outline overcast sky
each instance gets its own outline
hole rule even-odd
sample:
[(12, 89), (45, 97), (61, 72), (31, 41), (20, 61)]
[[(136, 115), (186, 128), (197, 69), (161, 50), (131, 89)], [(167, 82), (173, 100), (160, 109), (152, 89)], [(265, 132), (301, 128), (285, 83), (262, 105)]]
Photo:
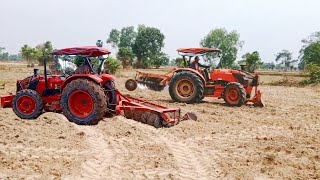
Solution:
[(236, 30), (240, 33), (240, 39), (246, 42), (237, 57), (241, 57), (245, 52), (259, 51), (264, 61), (270, 62), (274, 60), (275, 54), (283, 49), (287, 49), (294, 53), (294, 57), (298, 57), (298, 52), (301, 47), (301, 40), (316, 31), (320, 31), (320, 0), (112, 0), (0, 0), (0, 45), (6, 48), (9, 53), (18, 53), (22, 44), (28, 44), (34, 46), (47, 40), (51, 40), (55, 48), (59, 48), (89, 45), (95, 45), (96, 40), (101, 39), (105, 42), (109, 33), (112, 28), (120, 28), (124, 26), (136, 26), (143, 24), (159, 28), (166, 36), (164, 50), (172, 58), (178, 57), (176, 49), (183, 47), (198, 47), (200, 41), (211, 29), (223, 27), (229, 31)]

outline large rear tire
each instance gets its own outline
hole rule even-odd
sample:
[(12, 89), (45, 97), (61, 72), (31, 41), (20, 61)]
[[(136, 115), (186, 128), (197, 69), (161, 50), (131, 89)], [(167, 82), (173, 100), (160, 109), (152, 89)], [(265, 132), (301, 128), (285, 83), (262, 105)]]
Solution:
[(241, 106), (245, 103), (246, 97), (246, 92), (243, 86), (239, 83), (229, 83), (224, 89), (223, 97), (225, 102), (230, 106)]
[(183, 71), (175, 74), (173, 78), (171, 80), (169, 86), (169, 93), (173, 101), (180, 102), (188, 103), (192, 103), (200, 101), (203, 96), (204, 88), (203, 82), (201, 80), (197, 75), (189, 71)]
[(25, 89), (18, 92), (17, 93), (13, 100), (13, 107), (12, 105), (13, 110), (18, 117), (22, 119), (35, 119), (39, 117), (42, 113), (43, 109), (43, 102), (41, 96), (36, 91), (29, 89)]
[(63, 114), (67, 117), (68, 120), (73, 122), (79, 125), (92, 125), (97, 124), (99, 120), (101, 120), (107, 111), (107, 97), (102, 89), (99, 85), (94, 82), (90, 81), (86, 79), (77, 79), (70, 82), (65, 88), (62, 93), (60, 102), (63, 110)]

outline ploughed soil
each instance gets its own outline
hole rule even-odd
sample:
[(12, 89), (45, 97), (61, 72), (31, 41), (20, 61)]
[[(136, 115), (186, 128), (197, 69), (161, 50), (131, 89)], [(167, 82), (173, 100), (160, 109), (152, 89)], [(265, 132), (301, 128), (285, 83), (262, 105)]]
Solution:
[[(262, 76), (263, 83), (260, 88), (266, 107), (261, 108), (248, 106), (236, 107), (227, 107), (222, 99), (204, 98), (203, 102), (196, 104), (175, 103), (171, 101), (167, 88), (160, 92), (140, 89), (129, 93), (123, 86), (127, 78), (132, 78), (134, 74), (133, 70), (121, 72), (116, 81), (117, 88), (124, 94), (170, 107), (180, 107), (182, 113), (191, 112), (197, 113), (198, 121), (184, 121), (174, 127), (159, 129), (119, 116), (104, 119), (94, 126), (79, 126), (68, 121), (63, 115), (49, 112), (42, 114), (37, 120), (22, 120), (15, 115), (11, 108), (0, 109), (0, 179), (120, 179), (320, 179), (320, 87), (301, 87), (269, 86), (265, 84), (274, 80), (274, 76)], [(19, 64), (0, 64), (0, 96), (15, 92), (15, 81), (32, 74), (32, 69)], [(166, 70), (151, 71), (162, 73)]]

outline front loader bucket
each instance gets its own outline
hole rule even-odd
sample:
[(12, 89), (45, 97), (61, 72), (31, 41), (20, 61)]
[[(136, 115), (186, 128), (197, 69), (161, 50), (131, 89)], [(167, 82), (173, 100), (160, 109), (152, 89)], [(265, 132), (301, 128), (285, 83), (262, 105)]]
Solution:
[(12, 103), (14, 96), (15, 95), (8, 95), (10, 96), (6, 96), (0, 97), (0, 104), (1, 102), (0, 106), (1, 108), (12, 107)]
[(261, 97), (262, 93), (261, 94), (260, 90), (258, 90), (253, 98), (247, 101), (247, 103), (251, 103), (253, 106), (260, 107), (265, 107), (265, 104), (263, 102)]

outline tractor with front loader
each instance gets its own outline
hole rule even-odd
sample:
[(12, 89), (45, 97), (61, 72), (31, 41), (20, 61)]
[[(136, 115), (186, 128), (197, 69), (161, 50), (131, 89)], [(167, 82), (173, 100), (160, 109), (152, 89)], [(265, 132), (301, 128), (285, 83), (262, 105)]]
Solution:
[[(47, 61), (43, 57), (44, 70), (43, 75), (39, 75), (39, 69), (34, 69), (33, 75), (21, 80), (17, 80), (16, 85), (16, 94), (1, 97), (0, 99), (2, 108), (11, 107), (16, 115), (22, 119), (35, 119), (40, 116), (43, 112), (52, 112), (63, 113), (67, 118), (70, 121), (80, 125), (88, 125), (97, 124), (103, 117), (117, 115), (121, 115), (134, 120), (157, 127), (169, 127), (178, 123), (183, 120), (192, 119), (196, 119), (195, 115), (191, 113), (181, 116), (179, 108), (169, 108), (156, 104), (138, 99), (125, 96), (118, 91), (115, 86), (115, 78), (111, 75), (103, 72), (103, 68), (104, 62), (108, 59), (103, 56), (107, 55), (111, 52), (102, 47), (88, 46), (83, 47), (67, 48), (53, 51), (51, 56), (59, 56), (63, 55), (74, 56), (80, 56), (84, 58), (84, 62), (72, 75), (62, 74), (61, 75), (51, 74), (47, 69)], [(97, 73), (95, 72), (90, 58), (99, 58), (100, 62)]]
[[(134, 79), (128, 79), (125, 84), (127, 90), (132, 91), (139, 87), (147, 88), (155, 91), (159, 91), (163, 90), (165, 86), (169, 85), (169, 93), (173, 101), (187, 103), (195, 103), (200, 101), (205, 97), (223, 98), (227, 105), (232, 106), (241, 106), (247, 103), (256, 106), (264, 106), (261, 100), (261, 92), (257, 89), (259, 84), (259, 78), (258, 74), (251, 74), (247, 72), (233, 69), (222, 69), (222, 62), (220, 61), (218, 66), (211, 72), (210, 68), (200, 69), (195, 69), (191, 68), (191, 58), (198, 56), (202, 56), (204, 58), (209, 53), (217, 53), (218, 57), (221, 53), (221, 50), (212, 48), (182, 48), (177, 50), (182, 57), (186, 68), (176, 68), (166, 74), (163, 75), (148, 73), (137, 71)], [(252, 91), (254, 88), (254, 93), (252, 97)]]

